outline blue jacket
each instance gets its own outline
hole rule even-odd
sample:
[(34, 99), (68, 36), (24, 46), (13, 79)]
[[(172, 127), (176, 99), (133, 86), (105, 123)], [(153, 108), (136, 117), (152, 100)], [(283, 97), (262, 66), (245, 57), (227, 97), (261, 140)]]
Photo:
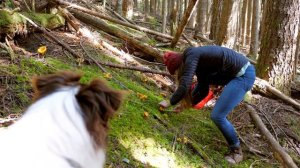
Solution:
[(186, 49), (183, 54), (183, 62), (184, 66), (183, 73), (179, 82), (179, 86), (170, 99), (170, 103), (173, 105), (178, 103), (182, 99), (183, 99), (188, 92), (192, 82), (194, 74), (196, 75), (198, 83), (192, 94), (193, 99), (191, 103), (196, 104), (200, 101), (207, 96), (209, 89), (209, 84), (220, 85), (225, 85), (231, 80), (236, 77), (237, 74), (241, 69), (248, 61), (246, 57), (239, 53), (231, 49), (223, 47), (217, 46), (204, 46), (200, 47), (191, 47)]

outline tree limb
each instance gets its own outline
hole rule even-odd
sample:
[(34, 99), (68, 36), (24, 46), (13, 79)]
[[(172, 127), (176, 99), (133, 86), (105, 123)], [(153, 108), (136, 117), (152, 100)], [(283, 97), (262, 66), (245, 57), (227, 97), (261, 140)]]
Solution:
[(255, 124), (268, 141), (274, 152), (274, 155), (284, 167), (286, 166), (290, 168), (297, 168), (297, 166), (294, 162), (292, 158), (285, 152), (284, 148), (282, 148), (280, 144), (276, 141), (272, 135), (266, 127), (260, 118), (255, 109), (251, 106), (247, 104), (246, 105), (248, 111)]
[(270, 85), (268, 82), (257, 77), (255, 81), (253, 89), (261, 93), (265, 94), (272, 93), (270, 94), (274, 95), (282, 100), (287, 103), (293, 106), (298, 109), (300, 109), (300, 103), (299, 103), (290, 97), (286, 95)]

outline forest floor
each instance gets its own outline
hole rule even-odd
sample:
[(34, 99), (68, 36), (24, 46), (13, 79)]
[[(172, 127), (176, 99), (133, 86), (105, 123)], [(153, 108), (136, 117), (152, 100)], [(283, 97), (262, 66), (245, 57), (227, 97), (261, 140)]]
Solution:
[[(32, 76), (52, 73), (58, 71), (66, 70), (78, 72), (83, 74), (83, 82), (95, 78), (100, 78), (107, 81), (111, 87), (128, 91), (124, 102), (118, 114), (110, 123), (110, 128), (106, 167), (110, 168), (137, 167), (183, 168), (206, 167), (230, 167), (222, 157), (227, 151), (226, 142), (220, 132), (210, 119), (210, 112), (214, 102), (200, 110), (189, 109), (179, 113), (167, 112), (160, 112), (157, 105), (161, 100), (168, 99), (171, 94), (162, 87), (161, 80), (170, 84), (170, 79), (161, 76), (123, 69), (116, 69), (104, 67), (105, 72), (92, 63), (80, 63), (69, 53), (43, 34), (37, 32), (29, 34), (24, 38), (19, 37), (15, 39), (15, 43), (18, 47), (23, 48), (27, 52), (20, 51), (16, 53), (18, 57), (12, 60), (4, 50), (0, 49), (0, 127), (5, 128), (17, 120), (31, 103), (32, 93), (30, 82)], [(300, 124), (300, 118), (296, 109), (281, 102), (258, 94), (250, 93), (251, 100), (262, 119), (273, 135), (294, 159), (300, 167)], [(243, 103), (242, 103), (230, 114), (229, 118), (237, 128), (242, 144), (245, 159), (239, 164), (231, 167), (247, 168), (252, 167), (281, 167), (274, 157), (270, 146), (254, 125)], [(104, 62), (117, 62), (125, 58), (116, 54), (75, 35), (74, 33), (57, 30), (53, 32), (57, 38), (66, 43), (75, 51), (83, 55), (91, 55), (94, 59)], [(129, 47), (123, 42), (110, 36), (94, 30), (93, 35), (112, 45), (118, 49), (126, 51)], [(35, 53), (40, 46), (47, 46), (46, 56), (39, 56)], [(150, 45), (156, 42), (153, 39)]]

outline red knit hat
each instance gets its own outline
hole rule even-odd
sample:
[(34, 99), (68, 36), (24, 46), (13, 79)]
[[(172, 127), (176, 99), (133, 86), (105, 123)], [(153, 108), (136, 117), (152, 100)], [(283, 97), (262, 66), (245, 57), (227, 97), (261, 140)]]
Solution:
[(182, 58), (182, 54), (175, 52), (167, 51), (169, 52), (165, 52), (163, 58), (164, 64), (166, 65), (168, 70), (171, 75), (174, 75), (175, 72), (179, 67), (183, 60)]

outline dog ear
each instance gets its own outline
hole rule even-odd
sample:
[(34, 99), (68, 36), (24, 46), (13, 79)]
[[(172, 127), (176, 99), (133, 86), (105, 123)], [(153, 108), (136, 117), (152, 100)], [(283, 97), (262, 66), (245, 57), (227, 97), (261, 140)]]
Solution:
[(37, 77), (33, 78), (32, 82), (34, 93), (34, 99), (36, 100), (45, 96), (51, 93), (64, 86), (71, 86), (78, 85), (81, 77), (79, 74), (71, 72), (63, 71), (64, 72), (59, 72), (57, 73), (44, 76)]
[(106, 143), (106, 138), (108, 127), (108, 121), (119, 108), (121, 104), (123, 96), (122, 92), (112, 89), (106, 85), (104, 81), (98, 80), (94, 80), (88, 85), (82, 86), (80, 90), (76, 96), (78, 102), (83, 112), (87, 128), (90, 133), (99, 147)]

